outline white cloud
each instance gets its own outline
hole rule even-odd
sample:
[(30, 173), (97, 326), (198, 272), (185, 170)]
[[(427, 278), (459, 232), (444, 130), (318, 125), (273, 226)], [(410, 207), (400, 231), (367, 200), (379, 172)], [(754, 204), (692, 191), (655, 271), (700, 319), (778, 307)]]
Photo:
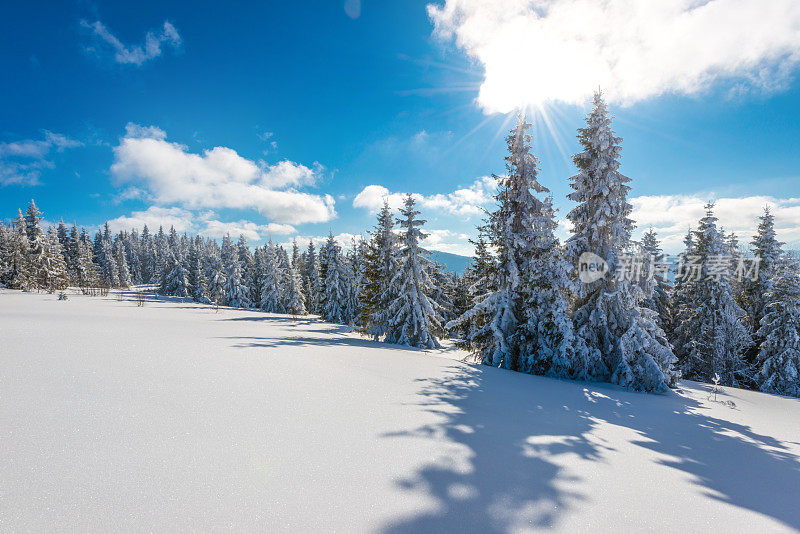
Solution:
[(296, 229), (290, 225), (271, 223), (264, 225), (260, 225), (249, 221), (223, 222), (215, 220), (207, 220), (204, 228), (199, 233), (201, 235), (217, 239), (229, 235), (236, 237), (243, 235), (250, 241), (257, 241), (272, 235), (289, 235), (295, 233)]
[[(788, 248), (800, 248), (800, 198), (781, 199), (768, 196), (752, 196), (736, 198), (716, 198), (714, 212), (718, 220), (718, 225), (727, 231), (736, 233), (742, 245), (746, 245), (752, 239), (765, 206), (769, 206), (772, 213), (775, 217), (775, 228), (779, 239), (787, 243)], [(637, 223), (637, 236), (651, 227), (657, 232), (666, 252), (675, 253), (683, 249), (682, 241), (689, 227), (696, 228), (698, 220), (704, 215), (704, 205), (714, 197), (703, 197), (696, 195), (633, 196), (630, 201), (635, 208), (631, 216)]]
[(430, 4), (428, 10), (438, 36), (455, 40), (457, 46), (483, 65), (485, 75), (477, 99), (487, 112), (507, 112), (518, 106), (551, 101), (582, 103), (599, 84), (611, 101), (629, 104), (666, 93), (694, 95), (721, 81), (734, 82), (738, 90), (749, 87), (770, 91), (784, 88), (793, 70), (800, 62), (800, 2), (792, 0), (446, 0), (443, 5)]
[[(421, 208), (437, 212), (443, 212), (468, 218), (483, 215), (483, 206), (491, 202), (496, 188), (496, 181), (491, 177), (483, 177), (476, 180), (469, 187), (461, 188), (446, 194), (435, 194), (426, 196), (416, 193), (411, 193)], [(362, 208), (373, 214), (378, 212), (383, 205), (385, 199), (389, 201), (390, 207), (395, 210), (401, 206), (407, 193), (391, 192), (385, 187), (373, 184), (365, 187), (353, 200), (353, 207)]]
[(143, 211), (134, 211), (128, 216), (121, 216), (108, 221), (110, 227), (113, 232), (136, 229), (141, 231), (146, 224), (151, 232), (155, 232), (159, 227), (163, 226), (166, 231), (173, 226), (177, 232), (193, 232), (195, 229), (195, 216), (192, 212), (176, 207), (168, 208), (152, 206)]
[(469, 242), (470, 236), (464, 233), (456, 232), (446, 229), (427, 229), (423, 228), (423, 231), (428, 234), (427, 238), (422, 241), (421, 245), (427, 249), (434, 250), (467, 256), (472, 256), (474, 253), (474, 246)]
[(159, 204), (177, 204), (188, 209), (212, 208), (255, 209), (265, 216), (278, 222), (295, 224), (327, 221), (335, 217), (334, 200), (330, 195), (321, 196), (298, 191), (297, 187), (313, 184), (322, 167), (315, 164), (313, 169), (288, 160), (272, 165), (243, 158), (235, 150), (225, 147), (216, 147), (198, 154), (189, 152), (186, 146), (167, 141), (165, 132), (158, 128), (129, 124), (125, 135), (114, 149), (114, 162), (111, 168), (112, 175), (118, 185), (130, 185), (147, 191), (147, 198)]
[[(280, 243), (284, 248), (291, 248), (294, 241), (296, 241), (301, 250), (306, 249), (312, 240), (317, 250), (327, 242), (328, 236), (325, 236), (298, 236), (291, 241)], [(349, 233), (340, 233), (335, 235), (334, 236), (334, 240), (345, 250), (351, 249), (354, 240), (358, 241), (363, 236)]]
[(100, 20), (92, 23), (82, 20), (81, 25), (92, 32), (93, 36), (106, 47), (111, 49), (114, 53), (114, 58), (117, 63), (140, 66), (145, 62), (161, 55), (163, 43), (174, 48), (180, 47), (182, 40), (176, 28), (169, 21), (164, 22), (159, 32), (147, 31), (144, 45), (124, 45)]
[(55, 133), (45, 130), (43, 139), (37, 140), (25, 140), (0, 143), (0, 186), (16, 184), (23, 185), (38, 185), (42, 170), (50, 169), (55, 166), (53, 162), (46, 159), (52, 150), (62, 152), (67, 149), (82, 146), (82, 142), (70, 138), (62, 134)]
[(169, 207), (152, 206), (142, 211), (134, 211), (130, 215), (118, 217), (108, 221), (113, 232), (136, 229), (141, 231), (146, 224), (153, 233), (162, 225), (166, 231), (173, 226), (177, 232), (190, 232), (217, 239), (229, 234), (234, 237), (238, 237), (242, 233), (249, 241), (257, 241), (270, 235), (290, 235), (297, 232), (292, 225), (275, 223), (259, 224), (244, 220), (225, 222), (216, 219), (216, 214), (212, 211), (197, 213), (177, 207)]

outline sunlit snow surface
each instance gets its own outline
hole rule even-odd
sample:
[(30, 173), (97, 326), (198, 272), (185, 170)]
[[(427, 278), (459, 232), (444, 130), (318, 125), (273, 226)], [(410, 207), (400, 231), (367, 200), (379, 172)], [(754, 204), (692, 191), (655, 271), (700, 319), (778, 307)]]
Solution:
[(0, 531), (40, 532), (187, 531), (493, 532), (551, 528), (557, 531), (786, 532), (800, 530), (800, 400), (726, 388), (714, 403), (705, 385), (684, 381), (678, 393), (662, 396), (631, 393), (610, 386), (560, 381), (465, 364), (456, 350), (425, 352), (372, 343), (339, 326), (252, 311), (213, 308), (175, 300), (152, 300), (138, 308), (132, 295), (97, 297), (72, 296), (61, 302), (53, 295), (0, 290)]

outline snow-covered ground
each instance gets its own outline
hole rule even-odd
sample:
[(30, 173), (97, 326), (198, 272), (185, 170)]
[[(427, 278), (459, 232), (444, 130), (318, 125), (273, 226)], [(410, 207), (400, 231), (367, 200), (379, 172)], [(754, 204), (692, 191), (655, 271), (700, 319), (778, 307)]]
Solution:
[(632, 393), (605, 385), (566, 382), (460, 363), (456, 351), (425, 352), (372, 343), (336, 326), (312, 320), (160, 300), (138, 307), (131, 296), (72, 297), (58, 302), (55, 295), (0, 291), (0, 531), (159, 531), (496, 532), (554, 527), (557, 531), (783, 532), (800, 530), (800, 404), (798, 400), (727, 388), (714, 403), (708, 386), (684, 381), (678, 393), (662, 396)]

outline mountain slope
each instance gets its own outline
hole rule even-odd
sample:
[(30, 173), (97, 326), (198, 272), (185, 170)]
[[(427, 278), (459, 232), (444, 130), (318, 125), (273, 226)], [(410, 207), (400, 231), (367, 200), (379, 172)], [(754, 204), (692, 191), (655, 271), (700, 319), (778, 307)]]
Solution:
[(425, 352), (369, 342), (339, 326), (283, 316), (160, 300), (138, 308), (132, 298), (70, 296), (65, 302), (52, 295), (0, 290), (0, 525), (7, 531), (279, 531), (494, 532), (549, 527), (559, 532), (613, 531), (667, 531), (790, 532), (800, 528), (800, 401), (727, 388), (718, 399), (735, 402), (735, 408), (710, 400), (707, 386), (685, 381), (675, 394), (660, 396), (632, 393), (609, 386), (554, 380), (461, 363), (459, 351)]

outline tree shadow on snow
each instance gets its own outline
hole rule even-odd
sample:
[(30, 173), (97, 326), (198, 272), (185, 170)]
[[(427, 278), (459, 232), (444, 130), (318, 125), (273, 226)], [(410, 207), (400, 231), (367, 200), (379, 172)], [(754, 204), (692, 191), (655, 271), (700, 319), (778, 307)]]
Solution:
[[(632, 430), (639, 436), (630, 443), (666, 456), (654, 461), (690, 475), (692, 483), (708, 496), (771, 517), (794, 528), (800, 528), (800, 459), (779, 440), (754, 433), (749, 427), (705, 415), (701, 403), (676, 393), (653, 395), (634, 393), (609, 386), (535, 377), (478, 366), (453, 365), (445, 377), (421, 380), (421, 405), (441, 419), (440, 423), (384, 435), (384, 439), (425, 438), (447, 442), (468, 452), (468, 465), (459, 465), (454, 458), (439, 458), (399, 483), (402, 488), (431, 495), (439, 505), (436, 510), (390, 522), (383, 530), (390, 533), (460, 531), (503, 532), (514, 529), (551, 527), (591, 497), (581, 493), (581, 478), (570, 477), (552, 458), (557, 455), (570, 454), (582, 459), (602, 462), (614, 449), (591, 432), (600, 424), (607, 423)], [(703, 510), (689, 510), (685, 513), (704, 514)]]
[[(365, 338), (343, 335), (350, 331), (350, 327), (325, 323), (320, 323), (323, 327), (316, 330), (326, 335), (320, 337), (306, 336), (276, 337), (236, 336), (223, 339), (242, 340), (233, 346), (237, 348), (263, 348), (272, 349), (305, 346), (318, 346), (322, 347), (343, 346), (363, 348), (379, 348), (389, 350), (424, 352), (423, 350), (412, 347), (378, 342)], [(308, 328), (303, 330), (308, 333)], [(330, 337), (332, 333), (335, 337)]]

